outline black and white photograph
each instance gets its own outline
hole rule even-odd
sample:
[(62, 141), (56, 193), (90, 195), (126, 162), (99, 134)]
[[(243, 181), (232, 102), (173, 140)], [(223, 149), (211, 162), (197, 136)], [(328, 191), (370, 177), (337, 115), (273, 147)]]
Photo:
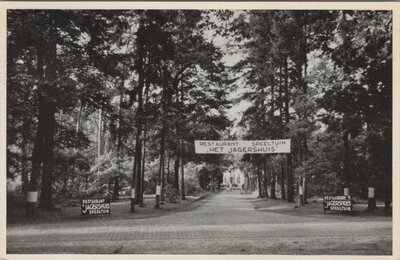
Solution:
[(393, 73), (394, 8), (314, 8), (290, 9), (290, 4), (282, 8), (231, 8), (227, 2), (223, 8), (182, 8), (172, 5), (168, 8), (66, 8), (6, 8), (5, 80), (6, 96), (4, 174), (5, 244), (1, 259), (11, 259), (15, 256), (60, 254), (81, 255), (275, 255), (395, 256), (394, 250), (393, 155)]

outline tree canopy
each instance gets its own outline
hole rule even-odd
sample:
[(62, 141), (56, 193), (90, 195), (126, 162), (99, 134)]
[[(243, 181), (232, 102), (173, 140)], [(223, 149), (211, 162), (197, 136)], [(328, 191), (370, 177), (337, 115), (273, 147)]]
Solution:
[[(392, 13), (388, 11), (321, 10), (7, 10), (7, 178), (20, 180), (22, 194), (31, 196), (27, 208), (28, 214), (34, 215), (37, 201), (42, 209), (50, 209), (63, 198), (73, 199), (102, 195), (116, 199), (125, 191), (131, 192), (131, 212), (136, 204), (143, 205), (143, 193), (161, 191), (156, 197), (156, 208), (168, 196), (179, 193), (184, 200), (185, 194), (203, 189), (216, 189), (223, 180), (221, 174), (234, 165), (258, 179), (259, 195), (291, 201), (304, 190), (303, 198), (324, 193), (339, 193), (348, 188), (354, 196), (367, 197), (368, 187), (375, 187), (377, 196), (385, 199), (386, 205), (390, 205), (392, 168)], [(246, 140), (291, 139), (291, 154), (246, 155), (241, 158), (219, 155), (211, 156), (194, 153), (194, 140), (227, 140), (234, 138)], [(238, 120), (229, 117), (229, 111), (245, 99), (249, 105)], [(224, 59), (242, 53), (232, 67)], [(239, 98), (232, 98), (232, 93), (239, 93)]]

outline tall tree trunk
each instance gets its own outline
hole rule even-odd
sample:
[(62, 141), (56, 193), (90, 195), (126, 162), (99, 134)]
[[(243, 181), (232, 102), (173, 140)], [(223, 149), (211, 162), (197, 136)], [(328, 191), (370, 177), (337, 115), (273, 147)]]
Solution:
[[(298, 205), (299, 207), (304, 206), (304, 201), (303, 184), (303, 176), (302, 178), (303, 173), (299, 173), (298, 184)], [(303, 152), (302, 148), (303, 146), (301, 137), (298, 137), (297, 139), (298, 141), (298, 145), (297, 143), (298, 149), (298, 161), (300, 166), (302, 166), (303, 162)]]
[(119, 182), (119, 178), (118, 176), (114, 176), (113, 181), (114, 185), (112, 198), (114, 200), (118, 200), (119, 198), (119, 193), (120, 189)]
[[(283, 97), (282, 92), (283, 94), (282, 74), (282, 67), (280, 63), (279, 66), (279, 74), (278, 72), (279, 78), (279, 93), (278, 91), (279, 97), (279, 101), (278, 106), (279, 104), (279, 109), (280, 121), (279, 119), (280, 127), (280, 138), (284, 138), (284, 129), (283, 124), (284, 126), (284, 119), (283, 121), (284, 116), (284, 112)], [(282, 162), (280, 162), (280, 167), (279, 165), (280, 171), (280, 184), (279, 182), (280, 188), (280, 194), (281, 200), (286, 200), (285, 191), (285, 176), (284, 167)]]
[(42, 163), (43, 161), (42, 172), (40, 202), (40, 208), (43, 209), (49, 210), (53, 208), (52, 196), (53, 168), (53, 156), (54, 138), (56, 123), (55, 116), (56, 110), (55, 103), (56, 101), (54, 96), (52, 95), (53, 91), (52, 89), (57, 87), (49, 84), (54, 84), (57, 79), (57, 33), (54, 20), (52, 18), (50, 27), (49, 38), (50, 38), (47, 55), (45, 55), (45, 60), (47, 61), (46, 68), (46, 72), (48, 79), (51, 83), (47, 83), (45, 86), (46, 98), (44, 99), (45, 107), (44, 115), (43, 116), (45, 127), (42, 151), (43, 154)]
[[(292, 157), (291, 153), (288, 153), (287, 156), (286, 179), (287, 199), (288, 202), (292, 202), (294, 201), (293, 192), (293, 188), (292, 167)], [(285, 122), (286, 126), (288, 125), (290, 120), (289, 115), (289, 101), (290, 99), (289, 94), (288, 73), (288, 65), (287, 56), (285, 59), (285, 68), (284, 66), (285, 74), (284, 82), (285, 92)]]
[(166, 159), (165, 153), (169, 154), (167, 153), (169, 152), (165, 151), (163, 157), (164, 158), (163, 161), (161, 177), (161, 195), (160, 197), (162, 202), (166, 201), (165, 200), (165, 182), (166, 184), (165, 179), (165, 157)]
[(162, 190), (162, 184), (164, 176), (165, 170), (165, 160), (166, 142), (166, 138), (169, 128), (167, 120), (168, 120), (169, 107), (172, 100), (173, 91), (175, 90), (178, 85), (179, 81), (175, 78), (172, 84), (173, 85), (169, 85), (169, 78), (170, 76), (168, 70), (163, 68), (163, 78), (165, 78), (163, 83), (162, 94), (162, 130), (161, 134), (160, 157), (160, 166), (158, 176), (158, 183), (156, 193), (156, 203), (155, 208), (160, 208), (159, 204), (161, 196)]
[[(306, 79), (307, 77), (307, 67), (308, 63), (307, 58), (307, 45), (308, 29), (307, 24), (304, 24), (302, 29), (303, 33), (303, 39), (301, 47), (301, 58), (303, 62), (304, 68), (302, 75), (302, 80), (301, 80), (303, 88), (303, 92), (306, 94), (308, 90), (308, 87)], [(300, 186), (302, 190), (302, 199), (301, 203), (302, 205), (307, 204), (306, 182), (306, 173), (304, 173), (302, 177), (302, 181), (300, 184)], [(303, 162), (306, 162), (308, 158), (307, 157), (307, 152), (308, 148), (307, 143), (307, 134), (303, 134)], [(304, 15), (308, 15), (307, 13)]]
[(99, 164), (100, 162), (100, 160), (102, 153), (101, 154), (102, 148), (102, 134), (103, 128), (102, 130), (103, 122), (103, 114), (102, 109), (99, 109), (98, 116), (98, 124), (97, 141), (97, 159)]
[(261, 176), (261, 169), (260, 164), (257, 160), (256, 165), (257, 163), (257, 175), (258, 187), (259, 193), (258, 197), (261, 198), (262, 196), (262, 191)]
[[(176, 131), (178, 138), (178, 143), (175, 156), (174, 169), (174, 186), (175, 190), (179, 192), (179, 175), (181, 155), (181, 150), (180, 146), (181, 136), (182, 135), (181, 130), (181, 123), (179, 119), (176, 126)], [(179, 91), (178, 89), (176, 96), (176, 102), (179, 107), (182, 106), (180, 99)], [(179, 114), (179, 118), (180, 120), (182, 118), (181, 114), (180, 116)]]
[(141, 168), (142, 158), (142, 154), (141, 156), (142, 151), (142, 147), (141, 142), (142, 142), (141, 138), (142, 126), (140, 118), (138, 121), (137, 132), (136, 144), (135, 151), (135, 158), (136, 164), (134, 169), (135, 173), (134, 172), (135, 180), (135, 184), (134, 188), (135, 194), (134, 203), (139, 205), (140, 201), (140, 194), (141, 176), (141, 172), (142, 166)]
[(282, 68), (280, 64), (279, 67), (279, 74), (278, 72), (279, 78), (279, 89), (278, 93), (279, 97), (279, 102), (278, 104), (279, 108), (280, 122), (279, 120), (280, 126), (280, 130), (281, 136), (279, 137), (283, 138), (284, 134), (283, 123), (283, 115), (284, 113), (283, 104), (282, 91), (283, 93), (282, 78)]
[(139, 206), (142, 207), (143, 207), (144, 199), (144, 179), (145, 167), (146, 149), (147, 128), (147, 123), (145, 120), (144, 124), (144, 128), (143, 143), (143, 150), (142, 163), (141, 176), (140, 195), (140, 199)]
[(147, 129), (147, 124), (145, 121), (144, 126), (144, 132), (143, 149), (142, 164), (142, 168), (141, 172), (142, 176), (141, 177), (140, 194), (140, 201), (139, 206), (142, 207), (143, 207), (143, 203), (144, 203), (143, 199), (144, 195), (144, 180), (145, 166), (146, 148)]
[(24, 153), (23, 157), (24, 157), (21, 161), (21, 191), (23, 196), (26, 196), (27, 194), (29, 182), (28, 170), (28, 166), (27, 154), (26, 149), (27, 151), (27, 146), (26, 146), (24, 147), (23, 148)]
[(303, 180), (302, 176), (299, 176), (299, 191), (298, 202), (298, 206), (304, 206), (303, 195), (304, 195), (303, 192)]
[(307, 25), (304, 25), (304, 47), (303, 56), (304, 70), (303, 74), (304, 92), (307, 92), (308, 90), (308, 88), (307, 81), (305, 80), (307, 77), (308, 59), (307, 61), (307, 43), (308, 33), (308, 29)]
[(385, 207), (385, 211), (389, 214), (391, 210), (392, 194), (392, 173), (393, 175), (392, 168), (392, 127), (388, 126), (385, 131), (384, 134), (386, 140), (384, 142), (390, 154), (390, 156), (387, 156), (385, 160), (384, 166), (385, 174), (385, 186), (384, 193)]
[[(135, 212), (134, 205), (137, 204), (137, 198), (138, 194), (137, 191), (140, 185), (140, 183), (138, 183), (138, 179), (137, 175), (141, 174), (140, 173), (141, 165), (141, 155), (140, 157), (141, 149), (141, 144), (140, 136), (137, 132), (135, 146), (135, 153), (133, 167), (132, 179), (131, 190), (131, 212)], [(140, 123), (138, 127), (139, 129), (140, 127)]]
[(81, 127), (81, 122), (83, 107), (84, 105), (82, 99), (80, 99), (78, 112), (76, 121), (75, 132), (75, 136), (77, 142), (78, 135)]
[(158, 209), (160, 208), (160, 204), (162, 189), (162, 174), (165, 168), (165, 152), (167, 129), (167, 118), (168, 110), (167, 112), (168, 104), (168, 98), (169, 96), (167, 83), (165, 81), (163, 85), (162, 96), (162, 128), (161, 132), (160, 149), (160, 162), (158, 174), (157, 178), (156, 197), (156, 203), (154, 207), (154, 208)]
[(180, 158), (181, 176), (181, 198), (182, 200), (186, 200), (185, 192), (184, 179), (184, 170), (183, 153), (183, 140), (181, 136), (180, 143), (180, 154), (181, 154)]
[(159, 169), (157, 179), (156, 197), (156, 201), (155, 208), (158, 209), (160, 208), (161, 193), (162, 185), (162, 174), (164, 166), (165, 146), (166, 125), (166, 118), (165, 120), (166, 113), (164, 113), (163, 121), (163, 125), (161, 135), (160, 150)]
[(46, 126), (47, 128), (46, 133), (46, 137), (44, 138), (43, 149), (43, 160), (41, 185), (40, 202), (40, 208), (42, 209), (49, 210), (53, 208), (52, 195), (52, 186), (53, 178), (52, 174), (53, 166), (53, 157), (54, 135), (54, 128), (55, 124), (54, 111), (54, 107), (48, 107), (48, 114), (46, 117)]
[(308, 177), (304, 176), (303, 179), (302, 187), (303, 189), (303, 204), (308, 204), (307, 199), (307, 195), (306, 182), (306, 178)]
[(289, 93), (288, 72), (288, 64), (287, 57), (285, 57), (284, 70), (284, 82), (285, 100), (284, 99), (285, 105), (284, 109), (285, 117), (285, 125), (287, 126), (290, 120), (289, 117), (289, 102), (290, 98)]
[(118, 108), (118, 116), (116, 132), (116, 145), (117, 155), (119, 160), (122, 154), (122, 130), (121, 132), (123, 116), (123, 111), (122, 102), (123, 104), (124, 91), (123, 86), (120, 87), (122, 88), (121, 90)]
[(168, 153), (167, 168), (167, 172), (166, 183), (169, 184), (170, 184), (170, 165), (171, 157), (170, 153)]
[[(26, 213), (27, 217), (32, 218), (36, 218), (37, 201), (38, 193), (39, 179), (41, 171), (42, 155), (42, 149), (44, 136), (44, 132), (46, 127), (44, 120), (44, 114), (46, 113), (46, 109), (44, 97), (40, 94), (42, 86), (39, 86), (39, 104), (38, 121), (38, 125), (34, 142), (34, 145), (32, 153), (32, 169), (31, 176), (29, 182), (27, 196)], [(39, 58), (38, 65), (40, 69), (44, 65)]]
[(285, 174), (284, 163), (282, 162), (280, 162), (281, 173), (280, 176), (281, 177), (280, 180), (281, 197), (281, 200), (286, 200), (285, 183)]
[[(75, 132), (75, 138), (73, 146), (73, 150), (74, 154), (77, 154), (79, 142), (78, 136), (79, 138), (79, 133), (81, 130), (81, 121), (84, 104), (82, 99), (79, 99), (79, 107), (78, 112), (76, 117)], [(67, 172), (68, 168), (75, 174), (76, 171), (75, 162), (71, 162), (73, 163), (68, 167), (67, 166), (66, 170)], [(88, 189), (88, 186), (87, 181), (88, 183), (88, 179), (86, 176), (85, 181), (85, 190), (87, 193)], [(67, 190), (67, 183), (68, 179), (64, 181), (65, 187), (63, 188), (64, 192), (64, 194)], [(78, 190), (81, 190), (81, 185), (79, 185)], [(69, 198), (71, 195), (72, 194), (69, 194)]]
[(135, 149), (134, 162), (132, 177), (131, 205), (131, 211), (134, 212), (134, 204), (140, 203), (141, 177), (141, 154), (142, 150), (141, 145), (142, 126), (143, 108), (143, 90), (145, 82), (144, 59), (145, 59), (144, 40), (144, 36), (146, 32), (145, 25), (145, 19), (141, 17), (137, 34), (137, 61), (138, 83), (136, 91), (138, 103), (138, 106), (136, 116), (137, 128)]
[(287, 198), (287, 201), (290, 202), (294, 202), (293, 185), (292, 166), (291, 154), (287, 154), (286, 179)]
[[(83, 107), (84, 107), (83, 100), (81, 99), (79, 99), (79, 107), (76, 121), (75, 130), (75, 139), (73, 147), (73, 150), (76, 155), (77, 151), (77, 148), (79, 144), (79, 139), (78, 141), (79, 134), (81, 127), (81, 122)], [(75, 174), (75, 164), (74, 161), (70, 167), (70, 168)], [(85, 191), (87, 191), (87, 188), (85, 188)], [(87, 185), (84, 186), (87, 187)]]
[(98, 157), (100, 160), (101, 156), (103, 156), (105, 152), (106, 140), (105, 135), (106, 137), (106, 128), (105, 113), (103, 109), (100, 109), (99, 114), (99, 123), (98, 127), (99, 131), (98, 136)]
[(51, 101), (46, 103), (46, 108), (45, 123), (46, 127), (45, 136), (43, 144), (43, 160), (42, 177), (41, 184), (40, 207), (42, 209), (49, 210), (53, 208), (52, 197), (52, 186), (53, 178), (52, 174), (53, 166), (53, 153), (54, 141), (55, 119), (55, 109), (54, 105)]
[[(135, 199), (136, 191), (135, 193), (136, 181), (136, 176), (135, 176), (137, 172), (136, 170), (137, 166), (137, 158), (138, 157), (134, 156), (133, 168), (132, 173), (131, 191), (130, 197), (131, 195), (130, 202), (130, 212), (134, 212), (135, 210)], [(136, 136), (135, 146), (135, 150), (136, 152), (136, 147), (138, 142), (137, 137), (139, 136)]]
[[(141, 183), (142, 183), (141, 179), (142, 173), (141, 175), (142, 166), (141, 168), (142, 162), (142, 131), (143, 129), (142, 118), (138, 118), (137, 135), (137, 142), (135, 151), (135, 155), (137, 162), (135, 171), (136, 171), (135, 175), (136, 179), (135, 184), (136, 184), (135, 189), (135, 203), (138, 204), (140, 203), (141, 189)], [(142, 98), (140, 97), (139, 99), (140, 109), (138, 108), (139, 117), (143, 117), (142, 110)]]
[[(307, 193), (306, 182), (307, 178), (306, 172), (303, 177), (303, 202), (304, 204), (308, 204), (307, 201)], [(308, 150), (307, 139), (304, 135), (304, 161), (307, 161), (308, 159)]]
[[(121, 130), (122, 120), (122, 105), (124, 94), (124, 90), (122, 85), (120, 96), (118, 108), (118, 117), (116, 133), (117, 134), (116, 141), (117, 164), (118, 168), (118, 173), (121, 173), (121, 169), (122, 151), (122, 135)], [(117, 200), (119, 197), (119, 178), (118, 176), (114, 176), (113, 200)]]
[(117, 200), (119, 197), (119, 179), (118, 177), (114, 177), (114, 181), (113, 179), (114, 184), (113, 195), (113, 200)]
[(365, 172), (368, 177), (368, 205), (367, 210), (369, 211), (373, 211), (376, 209), (375, 188), (376, 179), (375, 176), (375, 172), (373, 162), (371, 164), (370, 147), (370, 142), (367, 140), (372, 136), (373, 139), (374, 137), (372, 133), (370, 123), (367, 122), (366, 131), (367, 138), (365, 155), (366, 167)]
[[(184, 161), (183, 157), (184, 153), (183, 148), (183, 132), (181, 127), (180, 130), (180, 148), (179, 148), (181, 172), (181, 198), (182, 200), (186, 200), (185, 192), (184, 179)], [(184, 94), (183, 83), (181, 83), (181, 109), (184, 105)], [(183, 124), (184, 117), (182, 109), (181, 110), (181, 116), (182, 122)]]
[(349, 137), (349, 133), (347, 130), (343, 132), (343, 136), (342, 137), (344, 145), (344, 165), (343, 169), (344, 173), (344, 195), (349, 196), (350, 194), (350, 159)]
[[(179, 155), (175, 155), (174, 170), (174, 187), (179, 193), (179, 179), (180, 159), (181, 156)], [(179, 145), (180, 147), (180, 144)], [(179, 150), (180, 152), (180, 149)]]
[(139, 206), (143, 208), (144, 202), (144, 186), (145, 166), (146, 151), (147, 133), (147, 117), (149, 97), (150, 82), (147, 78), (145, 86), (145, 104), (143, 114), (147, 116), (143, 118), (143, 126), (144, 130), (143, 137), (143, 146), (142, 163), (141, 176), (140, 195), (140, 199)]
[(265, 157), (263, 160), (264, 177), (264, 181), (265, 197), (268, 198), (269, 198), (268, 190), (269, 182), (268, 174), (267, 169), (267, 162)]
[(24, 196), (28, 195), (27, 194), (29, 182), (29, 168), (28, 164), (29, 160), (29, 138), (27, 133), (31, 132), (30, 131), (31, 125), (30, 120), (26, 119), (25, 119), (22, 127), (23, 131), (23, 135), (22, 148), (21, 169), (21, 179), (22, 189), (21, 191)]
[(270, 198), (272, 199), (276, 199), (276, 191), (275, 187), (276, 183), (276, 175), (274, 167), (272, 167), (271, 170), (271, 183)]

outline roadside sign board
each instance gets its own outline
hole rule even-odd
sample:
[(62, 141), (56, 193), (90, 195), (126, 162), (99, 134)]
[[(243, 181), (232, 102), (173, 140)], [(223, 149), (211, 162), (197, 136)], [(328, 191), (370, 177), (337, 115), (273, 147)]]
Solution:
[(326, 210), (327, 211), (338, 211), (351, 212), (352, 210), (352, 206), (351, 197), (349, 196), (332, 196), (326, 195), (324, 196), (323, 197), (323, 202), (324, 214)]
[(98, 198), (96, 199), (81, 199), (81, 216), (104, 215), (110, 215), (111, 211), (110, 199), (108, 198)]
[(195, 140), (195, 152), (198, 154), (254, 154), (277, 153), (290, 153), (290, 139), (282, 139), (280, 140), (261, 140), (231, 141), (205, 140)]

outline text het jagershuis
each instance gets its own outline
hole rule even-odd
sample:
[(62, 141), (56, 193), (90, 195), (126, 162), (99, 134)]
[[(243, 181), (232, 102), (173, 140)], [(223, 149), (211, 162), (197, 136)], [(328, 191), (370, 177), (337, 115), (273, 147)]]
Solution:
[(202, 140), (195, 140), (195, 149), (196, 153), (201, 154), (221, 154), (244, 153), (290, 153), (290, 139), (284, 139), (280, 140), (268, 140), (246, 141), (224, 141)]

